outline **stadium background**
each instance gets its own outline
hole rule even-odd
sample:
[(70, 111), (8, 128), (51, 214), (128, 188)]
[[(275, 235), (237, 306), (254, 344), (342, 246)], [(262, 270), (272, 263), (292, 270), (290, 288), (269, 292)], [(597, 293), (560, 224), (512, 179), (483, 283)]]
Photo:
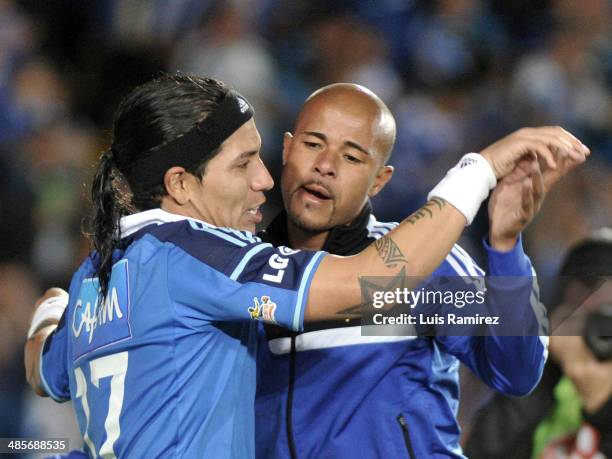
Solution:
[[(89, 250), (80, 228), (88, 209), (87, 190), (96, 158), (109, 143), (110, 121), (118, 101), (131, 87), (167, 70), (215, 75), (244, 93), (257, 109), (257, 123), (264, 141), (263, 158), (278, 177), (282, 133), (288, 129), (306, 95), (322, 85), (340, 81), (361, 83), (376, 92), (392, 109), (398, 124), (398, 139), (391, 162), (396, 168), (395, 177), (373, 204), (380, 220), (398, 220), (422, 203), (426, 193), (456, 159), (522, 126), (560, 124), (579, 136), (593, 151), (589, 163), (564, 181), (549, 195), (540, 215), (524, 235), (528, 251), (541, 275), (553, 275), (566, 248), (596, 228), (612, 224), (612, 3), (607, 0), (490, 1), (476, 0), (285, 1), (281, 0), (104, 0), (72, 1), (0, 0), (0, 437), (72, 436), (78, 446), (70, 409), (36, 397), (24, 386), (22, 347), (34, 300), (49, 285), (67, 286), (72, 272)], [(470, 417), (488, 393), (466, 373), (464, 378), (461, 420), (468, 433)], [(481, 214), (461, 242), (470, 252), (479, 253), (479, 240), (487, 229), (487, 216)], [(268, 218), (280, 207), (278, 195), (270, 195)]]

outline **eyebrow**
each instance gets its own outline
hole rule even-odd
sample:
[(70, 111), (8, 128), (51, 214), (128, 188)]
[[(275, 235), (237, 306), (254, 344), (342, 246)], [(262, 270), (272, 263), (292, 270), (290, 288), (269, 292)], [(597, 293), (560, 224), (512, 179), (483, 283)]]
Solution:
[[(344, 141), (344, 145), (358, 150), (367, 155), (372, 156), (371, 152), (366, 149), (357, 143), (348, 139), (347, 141)], [(322, 133), (314, 131), (303, 131), (304, 134), (313, 136), (323, 141), (327, 142), (327, 136)]]
[(260, 151), (258, 150), (252, 150), (241, 153), (238, 157), (236, 157), (234, 161), (239, 161), (244, 159), (249, 158), (255, 155)]

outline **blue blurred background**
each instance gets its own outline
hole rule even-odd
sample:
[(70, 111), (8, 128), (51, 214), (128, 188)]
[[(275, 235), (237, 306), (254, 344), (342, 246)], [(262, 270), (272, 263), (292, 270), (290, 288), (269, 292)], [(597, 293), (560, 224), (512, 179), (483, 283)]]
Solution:
[[(263, 136), (263, 160), (278, 178), (282, 137), (308, 94), (322, 85), (342, 81), (360, 83), (373, 90), (389, 105), (398, 122), (398, 139), (391, 162), (397, 169), (394, 179), (373, 203), (378, 220), (399, 220), (422, 204), (427, 192), (464, 152), (476, 151), (518, 127), (559, 124), (576, 134), (594, 152), (588, 164), (563, 181), (548, 197), (541, 212), (525, 234), (525, 245), (540, 274), (553, 275), (566, 248), (598, 227), (612, 224), (612, 3), (607, 0), (490, 1), (480, 0), (336, 0), (232, 0), (92, 0), (72, 1), (0, 0), (0, 437), (64, 434), (76, 436), (69, 406), (57, 407), (47, 400), (35, 399), (23, 382), (22, 345), (35, 298), (49, 285), (67, 286), (70, 276), (90, 248), (80, 229), (88, 210), (87, 191), (97, 157), (108, 144), (111, 118), (119, 99), (135, 86), (164, 71), (172, 73), (178, 70), (214, 76), (239, 89), (256, 106), (258, 126)], [(482, 212), (461, 241), (464, 246), (477, 254), (489, 222)], [(462, 421), (467, 428), (473, 411), (484, 397), (481, 387), (467, 379), (464, 399), (476, 401), (463, 404)], [(280, 207), (279, 195), (272, 193), (267, 211), (268, 221)]]

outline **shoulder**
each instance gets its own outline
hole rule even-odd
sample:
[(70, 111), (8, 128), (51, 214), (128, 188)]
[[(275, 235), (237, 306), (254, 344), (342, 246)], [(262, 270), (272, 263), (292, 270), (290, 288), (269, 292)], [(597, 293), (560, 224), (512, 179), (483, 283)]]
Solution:
[(292, 290), (307, 282), (325, 253), (321, 251), (294, 250), (284, 246), (275, 247), (249, 232), (211, 226), (198, 221), (185, 221), (161, 225), (151, 229), (145, 237), (155, 243), (164, 245), (168, 251), (168, 268), (175, 277), (190, 278), (210, 274), (212, 270), (224, 275), (224, 279), (242, 284), (253, 282)]
[(75, 272), (72, 277), (70, 289), (74, 287), (79, 285), (83, 279), (92, 277), (95, 274), (98, 255), (98, 253), (94, 251), (88, 255)]
[(262, 242), (260, 238), (249, 232), (217, 227), (193, 220), (183, 220), (183, 221), (168, 223), (147, 228), (146, 233), (142, 239), (154, 240), (169, 247), (169, 249), (179, 254), (186, 255), (216, 270), (227, 274), (232, 271), (231, 267), (235, 264), (234, 260), (240, 260), (249, 252), (259, 247), (263, 248), (271, 245)]
[(146, 229), (146, 232), (162, 242), (169, 242), (182, 247), (189, 243), (189, 241), (205, 242), (211, 245), (228, 247), (232, 248), (237, 247), (241, 248), (253, 243), (261, 242), (260, 238), (247, 231), (241, 231), (228, 228), (217, 227), (201, 222), (193, 220), (182, 220), (182, 221), (167, 223), (160, 225), (152, 225)]

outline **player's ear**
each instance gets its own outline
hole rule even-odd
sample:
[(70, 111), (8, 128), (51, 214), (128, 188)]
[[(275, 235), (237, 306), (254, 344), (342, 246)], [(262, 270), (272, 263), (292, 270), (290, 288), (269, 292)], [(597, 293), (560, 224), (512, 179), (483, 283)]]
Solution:
[(394, 170), (393, 166), (389, 165), (386, 165), (381, 167), (378, 171), (375, 179), (373, 184), (370, 188), (367, 195), (371, 198), (378, 194), (384, 187), (389, 181), (392, 177)]
[(293, 135), (289, 132), (285, 132), (283, 140), (283, 145), (282, 162), (283, 166), (286, 164), (288, 152), (294, 139)]
[(190, 174), (182, 167), (175, 166), (168, 169), (164, 175), (164, 186), (168, 194), (177, 204), (182, 205), (186, 204), (189, 200), (191, 188), (189, 181), (196, 178)]

